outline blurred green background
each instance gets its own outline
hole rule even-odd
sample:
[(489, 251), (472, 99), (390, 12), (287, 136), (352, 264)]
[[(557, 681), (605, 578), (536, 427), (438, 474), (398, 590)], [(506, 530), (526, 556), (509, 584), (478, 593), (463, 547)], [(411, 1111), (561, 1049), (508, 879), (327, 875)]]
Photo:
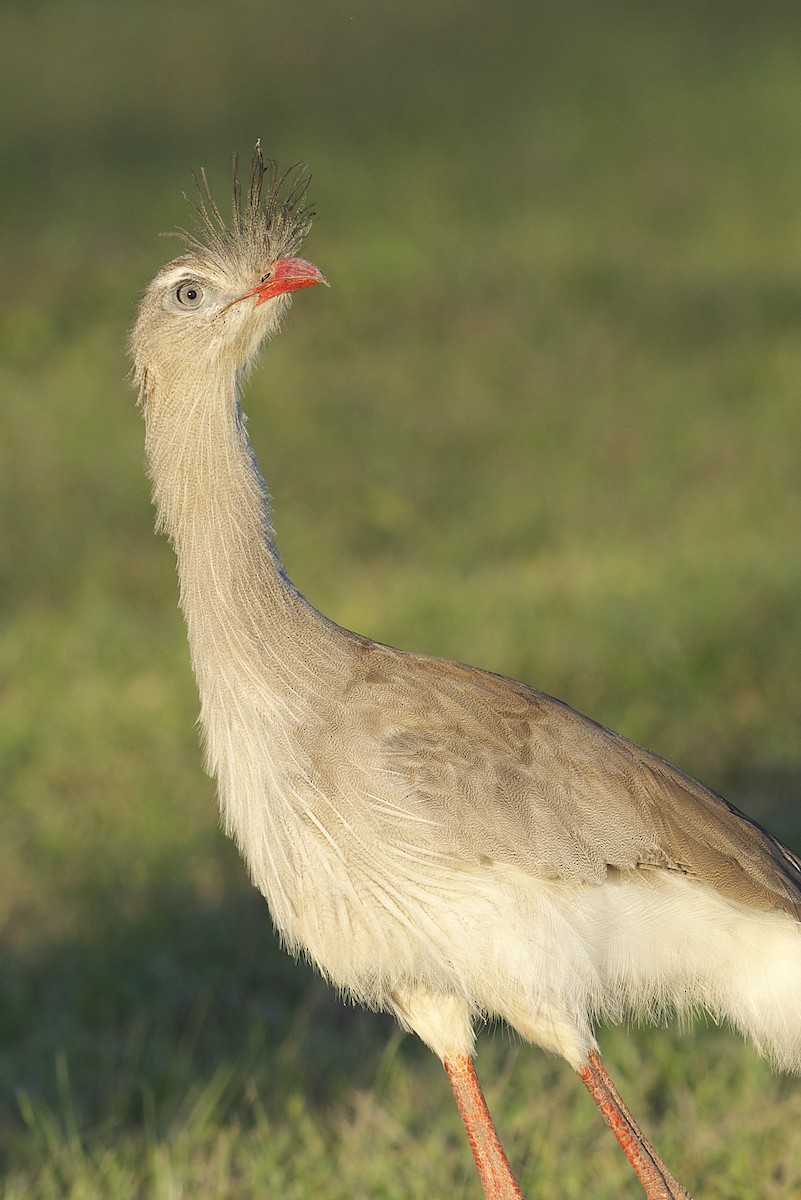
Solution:
[[(305, 247), (334, 285), (302, 296), (247, 392), (252, 438), (273, 492), (279, 543), (290, 574), (313, 603), (341, 623), (389, 642), (473, 662), (530, 681), (678, 762), (801, 847), (801, 469), (801, 14), (793, 4), (469, 0), (119, 3), (9, 0), (0, 11), (2, 282), (0, 289), (0, 746), (4, 791), (0, 845), (0, 1197), (312, 1198), (478, 1196), (479, 1186), (438, 1064), (381, 1018), (348, 1010), (274, 944), (266, 910), (218, 828), (213, 786), (202, 774), (194, 727), (196, 707), (169, 546), (153, 537), (140, 421), (127, 380), (126, 339), (140, 291), (175, 246), (157, 234), (186, 223), (190, 170), (203, 164), (224, 201), (234, 149), (247, 161), (256, 136), (281, 163), (309, 162), (319, 219)], [(610, 1069), (668, 1160), (703, 1197), (801, 1195), (799, 1082), (777, 1079), (723, 1031), (605, 1033)], [(479, 1067), (528, 1198), (639, 1195), (637, 1185), (568, 1068), (498, 1038), (483, 1040)]]

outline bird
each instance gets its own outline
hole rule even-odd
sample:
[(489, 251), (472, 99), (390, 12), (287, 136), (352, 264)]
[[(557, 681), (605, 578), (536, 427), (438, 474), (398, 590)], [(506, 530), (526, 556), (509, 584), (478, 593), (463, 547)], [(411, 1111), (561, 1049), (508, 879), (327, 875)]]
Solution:
[(191, 228), (180, 231), (183, 252), (161, 268), (143, 294), (131, 336), (132, 376), (144, 418), (146, 455), (158, 530), (168, 536), (176, 555), (180, 598), (198, 690), (206, 769), (216, 780), (223, 828), (234, 838), (288, 952), (306, 957), (343, 996), (372, 1010), (389, 1012), (441, 1059), (466, 1130), (486, 1200), (523, 1200), (474, 1070), (476, 1030), (484, 1020), (501, 1020), (528, 1043), (562, 1057), (579, 1076), (630, 1161), (648, 1200), (690, 1198), (642, 1132), (604, 1067), (596, 1034), (598, 1023), (707, 1013), (745, 1036), (780, 1069), (801, 1070), (801, 860), (751, 818), (668, 762), (531, 686), (477, 668), (385, 645), (339, 626), (316, 610), (291, 583), (277, 550), (268, 491), (250, 445), (241, 399), (245, 379), (299, 291), (328, 283), (320, 268), (298, 255), (316, 216), (308, 202), (309, 172), (301, 163), (282, 173), (257, 142), (244, 188), (235, 156), (231, 216), (216, 205), (205, 169), (195, 178)]

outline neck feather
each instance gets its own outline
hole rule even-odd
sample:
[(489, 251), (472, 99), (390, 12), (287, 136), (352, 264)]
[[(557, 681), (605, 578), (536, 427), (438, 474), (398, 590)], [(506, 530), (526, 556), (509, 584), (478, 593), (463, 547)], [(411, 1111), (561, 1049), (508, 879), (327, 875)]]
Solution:
[(145, 403), (146, 447), (160, 530), (168, 535), (176, 551), (180, 584), (180, 601), (187, 623), (193, 665), (204, 702), (222, 686), (259, 691), (289, 687), (297, 695), (298, 675), (320, 671), (320, 656), (327, 657), (326, 643), (338, 630), (311, 607), (291, 584), (280, 563), (271, 526), (268, 494), (250, 446), (234, 377), (206, 375), (203, 385), (172, 380), (167, 384), (149, 379)]

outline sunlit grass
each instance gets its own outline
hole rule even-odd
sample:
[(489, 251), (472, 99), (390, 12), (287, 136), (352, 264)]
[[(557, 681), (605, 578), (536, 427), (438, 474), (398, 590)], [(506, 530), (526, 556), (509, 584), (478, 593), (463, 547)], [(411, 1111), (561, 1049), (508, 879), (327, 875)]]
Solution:
[[(373, 1039), (367, 1063), (351, 1064), (350, 1078), (337, 1074), (337, 1092), (320, 1095), (294, 1069), (300, 1037), (315, 1039), (314, 1022), (327, 1015), (319, 997), (283, 1045), (251, 1045), (250, 1054), (274, 1060), (269, 1076), (243, 1057), (208, 1077), (184, 1077), (181, 1105), (160, 1107), (149, 1094), (140, 1095), (137, 1112), (127, 1111), (127, 1096), (108, 1095), (103, 1120), (89, 1127), (75, 1111), (71, 1080), (63, 1057), (53, 1064), (58, 1100), (51, 1106), (20, 1094), (21, 1129), (16, 1160), (2, 1195), (97, 1196), (169, 1197), (183, 1195), (234, 1198), (263, 1190), (295, 1198), (321, 1194), (339, 1200), (354, 1195), (394, 1198), (476, 1194), (473, 1171), (442, 1072), (394, 1033), (381, 1050)], [(663, 1032), (606, 1035), (607, 1060), (624, 1080), (634, 1108), (650, 1112), (649, 1127), (669, 1162), (679, 1163), (699, 1194), (712, 1199), (756, 1194), (772, 1200), (792, 1194), (801, 1173), (801, 1149), (788, 1132), (801, 1116), (798, 1091), (773, 1079), (747, 1049), (714, 1032), (683, 1037)], [(487, 1080), (487, 1093), (526, 1195), (541, 1200), (557, 1194), (576, 1200), (590, 1192), (602, 1199), (637, 1194), (636, 1181), (573, 1074), (562, 1064), (500, 1041), (484, 1042), (478, 1063)]]

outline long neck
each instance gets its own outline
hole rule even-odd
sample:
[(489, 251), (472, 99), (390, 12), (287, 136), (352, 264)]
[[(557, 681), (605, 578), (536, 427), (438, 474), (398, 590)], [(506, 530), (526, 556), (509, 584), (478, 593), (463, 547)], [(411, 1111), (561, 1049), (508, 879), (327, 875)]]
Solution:
[(304, 680), (317, 674), (342, 633), (306, 603), (286, 577), (278, 558), (270, 520), (268, 495), (253, 455), (238, 402), (236, 379), (223, 375), (205, 378), (203, 385), (176, 380), (150, 390), (145, 403), (146, 445), (160, 529), (167, 533), (174, 546), (178, 562), (181, 606), (186, 618), (194, 668), (204, 704), (221, 690), (303, 694)]

